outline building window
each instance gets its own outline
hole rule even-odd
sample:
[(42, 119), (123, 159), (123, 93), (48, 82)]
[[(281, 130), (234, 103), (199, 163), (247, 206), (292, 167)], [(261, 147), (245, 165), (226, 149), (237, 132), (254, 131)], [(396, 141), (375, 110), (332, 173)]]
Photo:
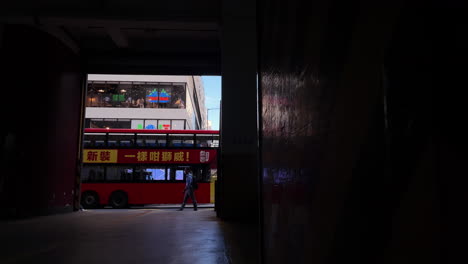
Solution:
[(186, 101), (186, 88), (185, 84), (177, 83), (142, 83), (116, 82), (112, 83), (102, 82), (94, 82), (92, 81), (88, 83), (86, 102), (86, 107), (110, 107), (133, 108), (180, 108), (185, 109)]
[(99, 128), (122, 129), (149, 129), (172, 130), (186, 130), (186, 120), (180, 119), (146, 119), (148, 120), (140, 119), (106, 119), (87, 118), (85, 121), (85, 128)]
[[(94, 128), (118, 128), (122, 129), (131, 128), (131, 124), (132, 122), (128, 119), (88, 119), (85, 123), (87, 126), (85, 127)], [(89, 120), (89, 124), (88, 121), (88, 120)]]
[(185, 120), (172, 120), (172, 129), (175, 130), (183, 130), (185, 129), (184, 124), (185, 126)]
[(171, 120), (159, 120), (158, 125), (158, 129), (163, 130), (168, 130), (172, 129), (171, 126)]

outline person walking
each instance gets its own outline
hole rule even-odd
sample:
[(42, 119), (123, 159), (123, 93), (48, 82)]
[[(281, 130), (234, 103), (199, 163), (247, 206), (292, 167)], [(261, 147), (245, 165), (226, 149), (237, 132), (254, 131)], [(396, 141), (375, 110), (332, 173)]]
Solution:
[(189, 196), (192, 201), (194, 207), (194, 211), (197, 211), (197, 203), (194, 191), (193, 184), (192, 186), (193, 178), (193, 174), (190, 168), (185, 168), (184, 172), (186, 176), (186, 183), (185, 187), (183, 191), (184, 195), (183, 202), (180, 208), (179, 207), (179, 211), (182, 211), (184, 208)]

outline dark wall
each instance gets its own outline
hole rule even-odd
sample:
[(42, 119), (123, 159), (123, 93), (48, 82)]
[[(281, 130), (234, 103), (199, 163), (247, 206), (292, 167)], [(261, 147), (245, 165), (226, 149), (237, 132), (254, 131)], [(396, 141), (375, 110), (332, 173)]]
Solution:
[[(263, 213), (263, 258), (265, 263), (440, 263), (440, 240), (441, 191), (449, 176), (462, 168), (459, 162), (467, 156), (458, 148), (466, 146), (466, 129), (461, 130), (464, 110), (455, 83), (462, 83), (464, 66), (455, 66), (453, 56), (467, 54), (461, 47), (466, 45), (462, 30), (467, 25), (460, 8), (450, 1), (434, 4), (424, 2), (411, 5), (394, 1), (386, 5), (365, 1), (260, 1), (259, 16), (260, 44), (261, 138)], [(459, 191), (452, 195), (460, 199), (467, 200)]]
[(258, 123), (257, 112), (258, 108), (257, 91), (257, 42), (255, 2), (250, 0), (237, 1), (223, 0), (222, 7), (223, 20), (220, 30), (220, 37), (222, 64), (222, 92), (221, 115), (220, 134), (221, 138), (220, 153), (220, 173), (217, 180), (217, 189), (216, 206), (217, 216), (226, 220), (233, 220), (258, 225), (259, 221), (258, 164)]
[(1, 47), (1, 62), (2, 120), (1, 138), (2, 156), (0, 192), (1, 215), (9, 217), (25, 217), (64, 211), (72, 211), (74, 205), (76, 176), (81, 117), (82, 85), (83, 78), (78, 57), (59, 41), (46, 33), (31, 27), (6, 25), (4, 28)]

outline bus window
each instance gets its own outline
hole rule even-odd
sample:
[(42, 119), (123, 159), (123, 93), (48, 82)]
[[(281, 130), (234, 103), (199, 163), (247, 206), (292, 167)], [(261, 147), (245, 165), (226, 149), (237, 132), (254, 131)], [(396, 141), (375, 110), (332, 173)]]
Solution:
[(166, 139), (166, 135), (159, 135), (157, 138), (157, 142), (159, 147), (166, 147), (167, 145)]
[(166, 172), (165, 167), (148, 167), (150, 168), (146, 168), (146, 172), (148, 172), (148, 176), (146, 180), (166, 180)]
[(90, 140), (84, 140), (84, 148), (88, 148), (92, 146), (92, 145)]
[[(133, 143), (134, 139), (134, 135), (133, 134), (113, 133), (109, 133), (108, 138), (108, 146), (114, 146), (130, 147)], [(115, 144), (113, 145), (111, 145), (111, 142)]]
[(104, 167), (102, 166), (97, 166), (93, 165), (89, 166), (83, 166), (82, 170), (81, 171), (81, 180), (84, 182), (96, 182), (103, 181), (104, 179)]
[(128, 182), (132, 181), (133, 171), (133, 167), (129, 166), (107, 166), (106, 181), (117, 181)]
[(205, 182), (210, 182), (211, 180), (211, 169), (208, 165), (203, 167), (200, 175), (200, 181)]
[(217, 134), (213, 135), (213, 141), (210, 147), (216, 148), (219, 147), (219, 136), (220, 135)]
[(184, 147), (194, 147), (194, 135), (189, 135), (191, 136), (184, 136), (182, 139), (182, 143)]
[(145, 141), (146, 145), (146, 146), (151, 147), (157, 147), (157, 144), (155, 139), (148, 139)]
[(137, 147), (145, 147), (145, 141), (142, 139), (137, 139), (136, 143)]
[(213, 135), (209, 134), (200, 134), (198, 135), (197, 136), (197, 147), (202, 148), (209, 148), (212, 146), (213, 142)]
[(104, 146), (105, 140), (106, 140), (106, 136), (105, 133), (93, 133), (91, 134), (85, 134), (84, 136), (84, 140), (88, 148), (89, 147)]
[(166, 135), (164, 134), (137, 134), (137, 142), (138, 146), (143, 146), (152, 148), (159, 147), (164, 147), (166, 144)]
[(194, 145), (194, 134), (170, 134), (169, 137), (169, 145), (173, 147), (193, 147)]
[(184, 171), (180, 169), (176, 169), (178, 170), (175, 170), (175, 180), (184, 180)]
[(146, 167), (140, 166), (142, 167), (138, 166), (135, 169), (134, 173), (134, 177), (133, 180), (137, 182), (146, 181), (149, 179), (150, 171), (149, 173), (146, 169)]
[(173, 181), (183, 181), (184, 179), (184, 168), (179, 166), (169, 166), (167, 172), (168, 170), (168, 180)]

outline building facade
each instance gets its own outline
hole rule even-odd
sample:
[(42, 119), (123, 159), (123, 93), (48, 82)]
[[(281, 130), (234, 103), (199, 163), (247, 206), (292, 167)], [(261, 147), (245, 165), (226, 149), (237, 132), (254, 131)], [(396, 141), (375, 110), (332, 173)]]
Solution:
[(117, 128), (179, 130), (205, 130), (208, 126), (203, 82), (200, 76), (177, 76), (155, 75), (112, 75), (88, 74), (86, 101), (85, 128)]

